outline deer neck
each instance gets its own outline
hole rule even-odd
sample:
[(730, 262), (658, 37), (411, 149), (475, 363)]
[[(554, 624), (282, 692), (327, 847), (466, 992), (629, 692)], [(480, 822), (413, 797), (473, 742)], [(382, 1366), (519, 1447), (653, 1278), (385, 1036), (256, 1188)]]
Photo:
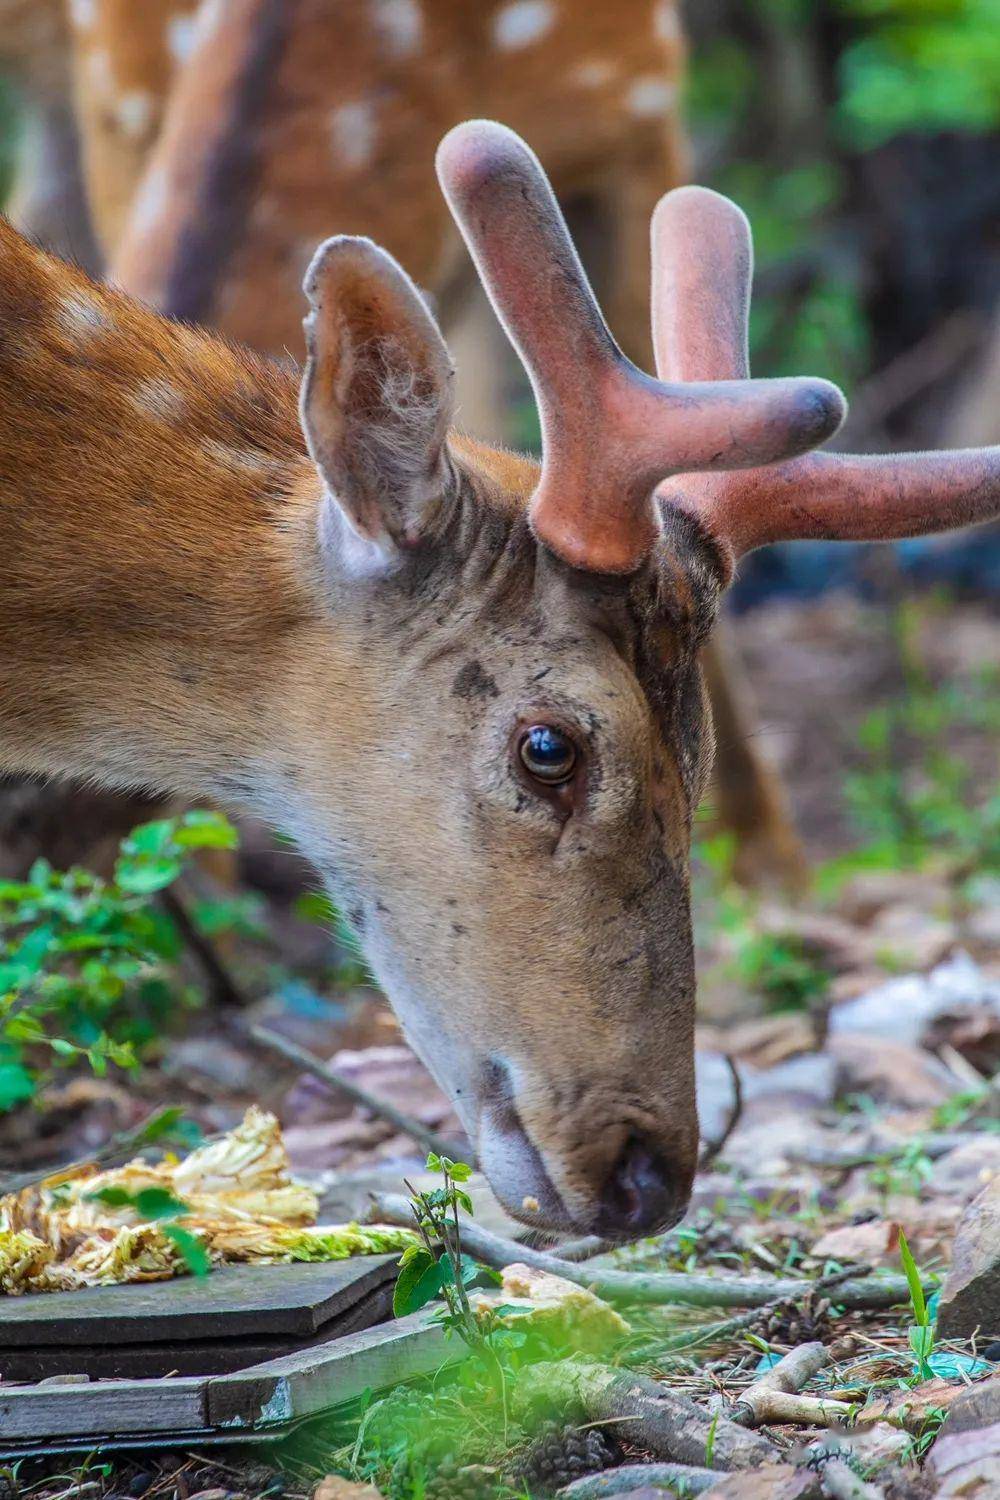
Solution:
[(292, 374), (237, 352), (196, 330), (169, 323), (33, 249), (4, 225), (0, 229), (0, 397), (4, 414), (0, 447), (0, 770), (60, 774), (200, 795), (226, 796), (270, 813), (295, 750), (291, 736), (302, 731), (289, 700), (304, 653), (323, 656), (326, 680), (350, 679), (335, 621), (321, 606), (315, 536), (319, 481), (303, 450)]

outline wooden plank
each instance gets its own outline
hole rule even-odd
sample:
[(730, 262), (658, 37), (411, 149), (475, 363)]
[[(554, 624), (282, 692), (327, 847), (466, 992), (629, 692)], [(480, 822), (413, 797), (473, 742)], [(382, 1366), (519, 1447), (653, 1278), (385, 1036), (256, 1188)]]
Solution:
[(281, 1425), (351, 1401), (368, 1389), (382, 1389), (466, 1357), (466, 1346), (456, 1337), (446, 1341), (445, 1331), (429, 1310), (390, 1323), (236, 1373), (209, 1380), (207, 1419), (214, 1429), (264, 1428)]
[(397, 1256), (367, 1256), (329, 1263), (230, 1266), (218, 1269), (205, 1278), (185, 1277), (167, 1281), (92, 1288), (33, 1296), (0, 1298), (0, 1371), (5, 1348), (27, 1347), (165, 1342), (250, 1335), (309, 1337), (393, 1278)]
[(111, 1381), (92, 1384), (4, 1390), (0, 1383), (0, 1440), (112, 1436), (130, 1433), (161, 1433), (202, 1428), (206, 1423), (208, 1377), (191, 1379), (181, 1378), (152, 1381)]
[(153, 1379), (175, 1374), (191, 1376), (228, 1374), (385, 1322), (391, 1315), (393, 1286), (391, 1277), (308, 1337), (246, 1335), (240, 1338), (187, 1338), (182, 1341), (142, 1344), (110, 1341), (100, 1345), (14, 1347), (0, 1351), (0, 1371), (5, 1382), (33, 1382), (70, 1372), (88, 1374), (91, 1380)]

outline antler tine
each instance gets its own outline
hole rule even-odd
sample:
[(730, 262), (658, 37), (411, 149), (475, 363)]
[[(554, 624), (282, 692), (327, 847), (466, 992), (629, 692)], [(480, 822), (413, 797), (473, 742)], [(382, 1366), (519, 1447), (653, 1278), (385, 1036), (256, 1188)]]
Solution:
[(653, 338), (657, 371), (662, 380), (679, 381), (745, 380), (749, 377), (748, 329), (753, 269), (752, 235), (749, 220), (734, 202), (709, 189), (688, 185), (668, 193), (659, 201), (652, 219), (653, 290), (652, 294)]
[[(938, 532), (1000, 516), (1000, 447), (897, 455), (857, 456), (814, 452), (770, 467), (668, 481), (660, 490), (661, 497), (693, 513), (710, 533), (737, 556), (769, 542), (800, 539), (887, 540)], [(682, 188), (664, 197), (654, 214), (654, 338), (658, 373), (665, 379), (730, 379), (749, 375), (746, 334), (751, 275), (749, 228), (737, 205), (706, 189)], [(695, 239), (699, 248), (696, 257), (689, 252)]]
[(543, 170), (531, 150), (512, 132), (493, 122), (477, 121), (454, 128), (439, 147), (437, 173), (494, 306), (529, 373), (539, 407), (543, 440), (543, 473), (530, 507), (535, 535), (571, 565), (603, 573), (631, 572), (647, 557), (658, 531), (652, 489), (666, 476), (682, 472), (759, 465), (810, 449), (837, 429), (845, 408), (839, 391), (825, 381), (797, 380), (663, 384), (648, 377), (624, 357), (604, 323)]

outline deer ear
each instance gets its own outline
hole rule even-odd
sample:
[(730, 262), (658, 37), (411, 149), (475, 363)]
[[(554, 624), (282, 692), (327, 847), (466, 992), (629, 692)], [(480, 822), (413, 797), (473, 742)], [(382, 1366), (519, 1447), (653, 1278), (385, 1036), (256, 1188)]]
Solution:
[(303, 284), (311, 309), (304, 321), (307, 361), (301, 392), (300, 415), (309, 451), (327, 487), (329, 517), (337, 524), (326, 527), (326, 541), (351, 565), (386, 563), (426, 535), (447, 496), (450, 470), (444, 442), (452, 412), (453, 367), (440, 331), (412, 281), (388, 254), (366, 238), (333, 237), (318, 248)]

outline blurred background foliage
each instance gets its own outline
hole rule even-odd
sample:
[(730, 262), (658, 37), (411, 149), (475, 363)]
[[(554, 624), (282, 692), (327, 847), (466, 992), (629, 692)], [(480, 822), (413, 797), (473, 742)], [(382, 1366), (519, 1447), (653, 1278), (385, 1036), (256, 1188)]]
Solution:
[[(1000, 124), (1000, 0), (701, 0), (685, 8), (692, 48), (687, 110), (696, 143), (696, 174), (736, 198), (751, 215), (757, 244), (758, 290), (751, 340), (758, 374), (779, 374), (809, 368), (851, 386), (927, 333), (937, 319), (969, 306), (986, 312), (1000, 291), (997, 261), (1000, 175), (996, 133)], [(905, 295), (920, 281), (924, 298)]]

